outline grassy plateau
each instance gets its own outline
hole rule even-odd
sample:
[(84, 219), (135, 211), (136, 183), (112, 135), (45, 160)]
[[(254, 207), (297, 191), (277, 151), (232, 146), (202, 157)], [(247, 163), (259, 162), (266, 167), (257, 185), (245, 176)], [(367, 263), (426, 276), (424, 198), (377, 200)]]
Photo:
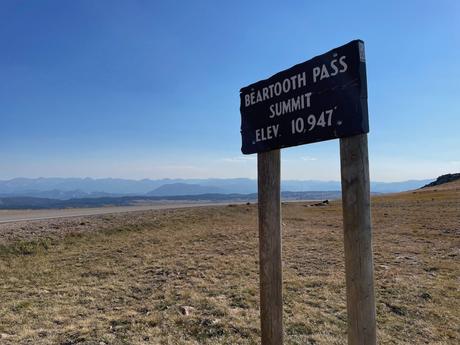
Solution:
[[(131, 213), (0, 224), (0, 344), (95, 344), (260, 344), (257, 205), (251, 204), (135, 212)], [(460, 184), (452, 183), (449, 188), (434, 188), (372, 198), (373, 239), (378, 332), (378, 344), (460, 344)], [(313, 206), (306, 202), (283, 204), (283, 264), (285, 344), (346, 344), (346, 304), (341, 203), (337, 201), (324, 206)]]

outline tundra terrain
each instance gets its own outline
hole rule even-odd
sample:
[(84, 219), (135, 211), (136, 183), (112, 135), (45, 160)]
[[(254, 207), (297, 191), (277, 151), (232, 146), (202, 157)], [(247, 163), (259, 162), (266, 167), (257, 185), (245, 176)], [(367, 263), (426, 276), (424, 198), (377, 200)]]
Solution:
[[(106, 215), (98, 215), (0, 224), (0, 344), (95, 344), (260, 344), (258, 272), (258, 246), (257, 205), (250, 204), (144, 211)], [(460, 344), (460, 184), (458, 181), (441, 186), (403, 193), (373, 197), (372, 204), (376, 300), (379, 344), (440, 344)], [(346, 314), (342, 218), (340, 200), (314, 207), (308, 202), (283, 204), (284, 327), (286, 344), (346, 344)]]

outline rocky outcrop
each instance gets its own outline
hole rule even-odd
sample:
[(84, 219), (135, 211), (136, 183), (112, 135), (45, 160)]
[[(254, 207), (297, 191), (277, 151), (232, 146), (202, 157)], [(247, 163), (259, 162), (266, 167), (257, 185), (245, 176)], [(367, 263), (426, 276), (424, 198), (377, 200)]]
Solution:
[(460, 180), (460, 173), (456, 173), (452, 174), (447, 174), (439, 176), (436, 180), (422, 187), (421, 188), (421, 189), (431, 187), (438, 186), (447, 183), (452, 182), (458, 180)]

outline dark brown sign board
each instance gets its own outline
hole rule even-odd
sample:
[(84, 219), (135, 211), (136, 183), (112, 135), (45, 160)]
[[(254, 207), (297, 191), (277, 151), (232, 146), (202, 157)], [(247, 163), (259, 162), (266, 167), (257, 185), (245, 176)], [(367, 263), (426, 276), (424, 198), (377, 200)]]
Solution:
[(366, 70), (364, 50), (364, 41), (355, 40), (319, 56), (278, 73), (267, 79), (252, 84), (240, 90), (240, 99), (242, 150), (244, 154), (257, 153), (287, 147), (345, 137), (369, 132), (368, 118)]

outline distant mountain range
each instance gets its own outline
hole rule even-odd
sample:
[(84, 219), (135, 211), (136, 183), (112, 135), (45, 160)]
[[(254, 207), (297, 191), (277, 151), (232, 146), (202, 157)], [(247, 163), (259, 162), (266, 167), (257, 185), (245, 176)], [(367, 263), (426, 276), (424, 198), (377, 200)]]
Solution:
[(228, 190), (220, 187), (214, 186), (208, 186), (196, 184), (182, 183), (173, 183), (169, 184), (165, 184), (145, 194), (151, 196), (164, 196), (187, 195), (213, 194), (228, 194)]
[[(137, 180), (106, 178), (101, 179), (85, 178), (17, 178), (9, 180), (0, 180), (0, 197), (24, 197), (43, 198), (65, 200), (83, 198), (118, 197), (127, 196), (145, 196), (158, 197), (184, 195), (219, 194), (249, 194), (257, 192), (257, 181), (253, 179), (240, 178), (228, 179), (167, 179), (153, 180), (149, 179)], [(341, 191), (340, 181), (296, 180), (283, 180), (281, 184), (282, 191), (300, 192), (309, 191)], [(397, 192), (419, 188), (433, 181), (434, 179), (426, 180), (412, 180), (400, 182), (371, 182), (371, 191), (377, 193), (384, 193)]]
[[(79, 198), (89, 198), (131, 196), (139, 195), (150, 196), (198, 195), (203, 194), (248, 194), (257, 192), (257, 180), (244, 178), (222, 179), (188, 179), (134, 180), (107, 178), (102, 179), (84, 178), (16, 178), (9, 180), (0, 180), (0, 197), (7, 197), (17, 196), (24, 197), (33, 197), (65, 200)], [(280, 187), (284, 191), (298, 192), (305, 191), (340, 191), (340, 181), (296, 180), (283, 180)], [(414, 180), (399, 182), (371, 182), (371, 191), (377, 193), (386, 193), (399, 192), (419, 188), (433, 181), (433, 178), (428, 180)]]

